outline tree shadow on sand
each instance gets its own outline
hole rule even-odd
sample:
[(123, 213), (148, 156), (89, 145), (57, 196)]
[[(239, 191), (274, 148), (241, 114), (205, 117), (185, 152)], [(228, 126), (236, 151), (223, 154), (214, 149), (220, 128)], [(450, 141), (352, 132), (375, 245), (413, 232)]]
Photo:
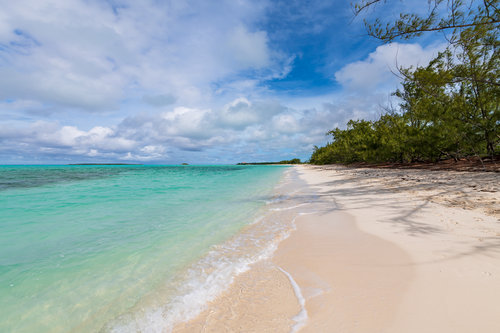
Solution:
[[(401, 205), (393, 200), (382, 201), (386, 195), (398, 195), (398, 192), (411, 191), (418, 191), (428, 187), (430, 183), (414, 184), (402, 184), (396, 188), (391, 188), (382, 183), (371, 183), (369, 179), (364, 179), (356, 176), (342, 173), (343, 177), (325, 182), (311, 188), (322, 200), (336, 202), (336, 207), (331, 209), (345, 209), (339, 201), (349, 202), (349, 210), (369, 209), (381, 205), (387, 212), (387, 218), (377, 219), (377, 223), (389, 223), (400, 232), (415, 237), (425, 237), (435, 234), (443, 234), (447, 231), (441, 227), (432, 225), (418, 220), (417, 216), (431, 205), (436, 197), (446, 197), (451, 189), (446, 188), (423, 197), (408, 198), (407, 203), (418, 203), (414, 206)], [(500, 254), (500, 237), (476, 237), (476, 239), (464, 243), (466, 250), (458, 251), (452, 248), (446, 253), (444, 258), (426, 262), (420, 262), (415, 264), (430, 264), (453, 260), (472, 255), (483, 255), (492, 256)], [(468, 194), (462, 191), (465, 198)]]

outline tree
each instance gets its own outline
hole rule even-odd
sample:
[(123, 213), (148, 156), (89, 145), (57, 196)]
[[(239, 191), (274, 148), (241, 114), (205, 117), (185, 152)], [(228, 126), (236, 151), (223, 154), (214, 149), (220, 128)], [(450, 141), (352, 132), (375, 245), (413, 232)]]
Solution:
[[(438, 80), (442, 87), (453, 93), (440, 97), (442, 101), (447, 98), (446, 114), (450, 117), (446, 120), (467, 131), (456, 134), (462, 136), (461, 142), (468, 141), (470, 150), (481, 151), (475, 148), (478, 134), (482, 137), (488, 155), (494, 155), (500, 140), (499, 128), (500, 66), (499, 36), (500, 20), (499, 0), (428, 0), (428, 12), (424, 16), (411, 13), (401, 13), (396, 21), (383, 23), (379, 17), (371, 22), (364, 20), (368, 34), (385, 42), (390, 42), (396, 39), (410, 39), (432, 31), (444, 31), (448, 33), (449, 43), (446, 62), (447, 70), (437, 70)], [(432, 76), (431, 70), (422, 70), (412, 77), (424, 94), (418, 104), (425, 104), (426, 96), (431, 97), (441, 90), (429, 85), (431, 81), (422, 79), (426, 74)], [(353, 6), (355, 15), (359, 15), (371, 7), (387, 5), (394, 2), (393, 0), (361, 0)], [(401, 74), (407, 79), (411, 76), (408, 70), (400, 69)], [(434, 63), (446, 64), (442, 54)], [(459, 125), (458, 119), (466, 123)], [(447, 82), (443, 82), (442, 78), (446, 78)], [(437, 108), (430, 108), (435, 112)]]
[[(309, 162), (317, 164), (365, 162), (399, 162), (438, 161), (444, 158), (457, 159), (473, 155), (481, 157), (487, 154), (492, 157), (500, 152), (500, 84), (499, 80), (500, 68), (499, 17), (498, 0), (471, 0), (467, 2), (459, 0), (428, 0), (429, 8), (428, 15), (424, 17), (403, 12), (396, 21), (385, 25), (378, 18), (372, 23), (365, 21), (369, 34), (387, 43), (397, 38), (408, 39), (430, 31), (452, 31), (449, 46), (426, 66), (413, 68), (399, 68), (403, 86), (393, 94), (400, 99), (399, 109), (388, 112), (375, 121), (357, 120), (349, 121), (345, 130), (337, 128), (327, 133), (333, 140), (324, 147), (316, 147)], [(372, 6), (387, 4), (392, 0), (362, 0), (354, 6), (356, 15)]]
[(454, 80), (459, 84), (461, 91), (462, 104), (469, 113), (468, 118), (474, 130), (482, 136), (486, 147), (487, 153), (492, 156), (500, 140), (500, 132), (499, 128), (500, 116), (499, 104), (500, 98), (500, 85), (499, 81), (500, 67), (500, 44), (498, 39), (499, 29), (490, 30), (487, 26), (478, 26), (461, 31), (457, 49), (457, 57), (459, 62), (454, 68)]
[[(428, 10), (426, 15), (421, 15), (414, 13), (400, 13), (399, 18), (392, 22), (383, 22), (380, 18), (376, 18), (372, 21), (363, 19), (369, 35), (385, 42), (390, 42), (396, 39), (410, 39), (421, 35), (426, 32), (437, 31), (450, 31), (456, 36), (464, 29), (474, 27), (485, 26), (483, 25), (498, 27), (500, 21), (499, 0), (428, 0)], [(388, 6), (396, 0), (361, 0), (353, 5), (354, 14), (358, 16), (368, 11), (368, 9), (378, 6)]]
[(460, 155), (477, 155), (484, 152), (492, 157), (499, 142), (499, 127), (500, 115), (499, 106), (500, 88), (498, 81), (500, 66), (500, 58), (498, 38), (498, 30), (490, 30), (485, 26), (477, 26), (463, 30), (457, 43), (438, 55), (426, 68), (420, 67), (413, 69), (399, 69), (404, 78), (403, 91), (399, 90), (394, 94), (402, 100), (401, 108), (409, 117), (411, 121), (423, 122), (424, 127), (431, 123), (434, 130), (443, 132), (447, 135), (439, 134), (442, 138), (440, 150), (445, 151), (456, 159)]

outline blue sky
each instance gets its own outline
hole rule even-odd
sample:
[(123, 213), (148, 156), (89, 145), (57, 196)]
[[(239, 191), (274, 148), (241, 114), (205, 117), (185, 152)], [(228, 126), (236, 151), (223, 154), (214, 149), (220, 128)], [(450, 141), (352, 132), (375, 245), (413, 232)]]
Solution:
[[(102, 162), (177, 163), (234, 163), (242, 161), (265, 161), (295, 158), (308, 159), (315, 145), (323, 145), (327, 140), (325, 132), (336, 127), (342, 127), (352, 118), (373, 118), (380, 114), (382, 106), (390, 102), (390, 93), (398, 87), (398, 79), (390, 72), (397, 66), (425, 65), (445, 45), (439, 36), (384, 45), (366, 35), (362, 21), (353, 18), (349, 1), (291, 1), (245, 0), (212, 1), (196, 0), (179, 1), (20, 0), (1, 3), (0, 9), (0, 164)], [(403, 7), (419, 10), (418, 1), (408, 1), (384, 8), (383, 17), (394, 17)]]

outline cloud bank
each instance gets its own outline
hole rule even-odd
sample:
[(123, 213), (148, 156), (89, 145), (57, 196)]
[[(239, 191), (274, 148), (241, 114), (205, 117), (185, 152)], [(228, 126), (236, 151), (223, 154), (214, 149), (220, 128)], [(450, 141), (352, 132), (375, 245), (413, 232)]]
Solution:
[[(266, 82), (294, 76), (295, 61), (302, 55), (288, 51), (286, 45), (278, 43), (280, 34), (267, 15), (272, 3), (264, 0), (218, 1), (212, 4), (202, 0), (176, 1), (146, 1), (20, 0), (3, 4), (0, 10), (0, 163), (55, 163), (97, 161), (139, 161), (153, 163), (232, 163), (245, 160), (275, 160), (296, 157), (307, 158), (315, 145), (325, 144), (325, 132), (337, 126), (344, 126), (348, 119), (374, 116), (399, 82), (391, 72), (396, 66), (425, 65), (443, 46), (439, 44), (423, 47), (417, 44), (393, 44), (380, 46), (357, 61), (342, 64), (331, 78), (332, 90), (324, 95), (296, 96), (294, 91), (284, 93), (270, 89)], [(319, 23), (306, 32), (311, 36), (327, 32)], [(280, 35), (291, 37), (293, 29)], [(261, 24), (265, 16), (267, 25)]]

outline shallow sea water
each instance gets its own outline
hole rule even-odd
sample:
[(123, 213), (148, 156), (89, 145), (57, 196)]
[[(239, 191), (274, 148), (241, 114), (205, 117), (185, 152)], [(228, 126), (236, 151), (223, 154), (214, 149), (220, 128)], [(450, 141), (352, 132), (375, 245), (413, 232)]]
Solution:
[(277, 243), (287, 232), (289, 217), (279, 213), (284, 197), (279, 190), (291, 176), (292, 167), (275, 166), (0, 166), (0, 309), (0, 332), (26, 332), (167, 331), (176, 321), (188, 319), (201, 311), (208, 300), (213, 299), (236, 275), (247, 269), (250, 264), (270, 254)]

